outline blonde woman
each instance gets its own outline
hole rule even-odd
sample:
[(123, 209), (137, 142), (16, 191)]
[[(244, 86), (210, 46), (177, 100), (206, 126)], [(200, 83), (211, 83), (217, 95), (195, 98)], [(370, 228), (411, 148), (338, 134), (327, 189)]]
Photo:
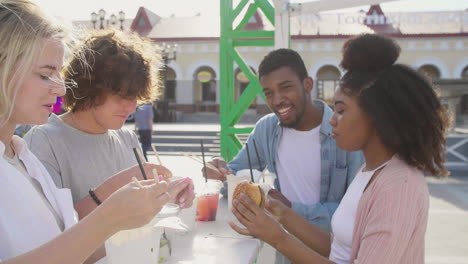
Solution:
[[(67, 34), (65, 29), (43, 14), (35, 4), (26, 0), (0, 0), (0, 171), (0, 263), (81, 263), (87, 260), (103, 243), (110, 236), (120, 230), (139, 227), (149, 222), (167, 201), (189, 187), (190, 181), (184, 180), (170, 186), (163, 182), (157, 183), (151, 180), (142, 183), (142, 187), (135, 183), (115, 185), (102, 197), (103, 203), (78, 224), (69, 189), (58, 189), (46, 169), (28, 149), (24, 141), (13, 134), (17, 124), (41, 124), (45, 123), (58, 96), (63, 96), (65, 92), (64, 84), (60, 72), (63, 66), (64, 44)], [(129, 178), (140, 175), (135, 167), (121, 173), (117, 178)]]

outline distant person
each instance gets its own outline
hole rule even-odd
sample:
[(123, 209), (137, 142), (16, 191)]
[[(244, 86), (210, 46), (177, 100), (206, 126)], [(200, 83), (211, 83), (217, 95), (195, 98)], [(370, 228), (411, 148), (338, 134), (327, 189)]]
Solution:
[(139, 106), (134, 114), (135, 125), (139, 134), (139, 139), (142, 146), (143, 153), (146, 160), (148, 160), (147, 155), (147, 151), (151, 149), (152, 132), (153, 124), (153, 120), (154, 116), (152, 104), (144, 104)]

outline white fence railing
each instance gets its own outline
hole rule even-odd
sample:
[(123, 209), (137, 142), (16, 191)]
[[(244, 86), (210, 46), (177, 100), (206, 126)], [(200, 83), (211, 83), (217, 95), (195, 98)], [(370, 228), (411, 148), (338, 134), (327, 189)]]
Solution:
[(445, 164), (449, 170), (452, 169), (460, 169), (464, 168), (468, 169), (468, 135), (451, 135), (447, 137), (447, 156)]

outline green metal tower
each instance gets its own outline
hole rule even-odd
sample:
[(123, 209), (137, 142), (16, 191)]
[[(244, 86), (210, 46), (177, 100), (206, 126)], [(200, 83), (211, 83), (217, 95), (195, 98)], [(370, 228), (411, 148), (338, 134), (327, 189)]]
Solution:
[[(251, 132), (253, 127), (238, 128), (236, 125), (257, 95), (263, 93), (257, 77), (246, 63), (236, 48), (246, 46), (274, 46), (275, 31), (248, 31), (244, 29), (248, 22), (258, 9), (262, 11), (270, 22), (274, 25), (275, 15), (275, 10), (268, 0), (241, 0), (237, 6), (233, 8), (233, 0), (221, 0), (220, 7), (221, 23), (220, 46), (220, 113), (221, 135), (221, 154), (226, 161), (230, 161), (238, 152), (243, 147), (236, 134), (246, 134)], [(234, 63), (243, 72), (250, 82), (250, 83), (235, 102), (234, 75)], [(246, 8), (247, 9), (242, 18), (239, 17), (241, 12)], [(236, 26), (235, 21), (240, 21)]]

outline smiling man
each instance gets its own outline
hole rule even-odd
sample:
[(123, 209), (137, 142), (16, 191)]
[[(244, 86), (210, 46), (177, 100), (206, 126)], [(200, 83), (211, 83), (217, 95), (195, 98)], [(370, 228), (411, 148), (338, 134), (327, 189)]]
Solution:
[[(332, 137), (332, 128), (329, 121), (333, 113), (329, 106), (322, 101), (311, 99), (311, 92), (313, 88), (313, 80), (308, 75), (303, 61), (298, 53), (289, 49), (279, 49), (269, 53), (263, 60), (259, 67), (259, 79), (268, 105), (274, 113), (265, 116), (257, 123), (247, 142), (252, 146), (255, 139), (261, 162), (271, 172), (276, 173), (275, 191), (270, 191), (269, 195), (283, 202), (308, 220), (324, 230), (329, 231), (331, 218), (353, 177), (364, 161), (361, 152), (349, 152), (339, 149)], [(235, 158), (228, 164), (219, 158), (212, 159), (211, 164), (219, 168), (221, 173), (208, 169), (208, 177), (224, 180), (226, 174), (229, 170), (235, 173), (240, 170), (248, 168), (247, 154), (244, 147)], [(264, 170), (259, 165), (256, 158), (252, 158), (253, 168)]]

